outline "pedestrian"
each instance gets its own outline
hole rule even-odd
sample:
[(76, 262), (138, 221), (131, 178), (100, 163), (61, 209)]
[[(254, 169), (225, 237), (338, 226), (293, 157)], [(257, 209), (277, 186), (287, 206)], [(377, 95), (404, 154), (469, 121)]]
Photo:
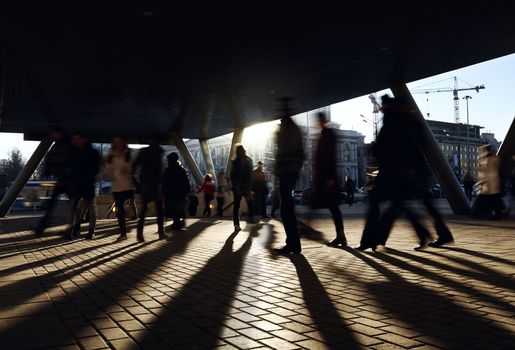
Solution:
[(318, 113), (317, 116), (319, 124), (321, 128), (321, 133), (316, 150), (314, 166), (314, 191), (312, 197), (312, 202), (315, 208), (328, 208), (331, 213), (335, 227), (337, 237), (327, 244), (334, 247), (347, 245), (347, 240), (344, 231), (344, 227), (342, 215), (339, 206), (341, 202), (340, 189), (340, 179), (339, 179), (336, 166), (337, 162), (337, 141), (335, 132), (328, 125), (328, 121), (324, 113)]
[(301, 252), (301, 243), (296, 221), (295, 208), (292, 192), (297, 181), (304, 161), (304, 155), (302, 135), (300, 128), (294, 122), (291, 118), (292, 112), (289, 104), (290, 98), (283, 98), (279, 112), (281, 117), (281, 124), (276, 136), (276, 143), (277, 147), (275, 167), (275, 173), (279, 178), (281, 216), (286, 235), (286, 245), (281, 248), (275, 248), (274, 252), (280, 254), (297, 254)]
[(210, 217), (211, 213), (211, 203), (214, 198), (214, 195), (216, 191), (216, 186), (213, 181), (211, 174), (206, 174), (204, 178), (204, 182), (203, 183), (198, 191), (198, 193), (203, 192), (204, 194), (204, 205), (203, 216), (206, 217)]
[(187, 195), (190, 193), (191, 188), (186, 171), (180, 164), (178, 154), (172, 151), (167, 157), (168, 165), (164, 172), (162, 182), (162, 192), (164, 197), (165, 211), (167, 217), (171, 217), (173, 221), (171, 227), (174, 230), (178, 230), (185, 226), (185, 215)]
[(246, 201), (248, 209), (248, 218), (249, 222), (252, 222), (253, 210), (253, 200), (251, 186), (251, 177), (253, 162), (251, 158), (247, 156), (245, 148), (240, 144), (235, 144), (235, 156), (232, 162), (230, 178), (232, 186), (234, 200), (233, 207), (233, 221), (235, 232), (241, 231), (239, 214), (240, 206), (242, 198), (244, 197)]
[(149, 203), (153, 203), (156, 211), (159, 239), (165, 239), (164, 224), (163, 207), (161, 189), (161, 183), (163, 171), (163, 158), (164, 150), (159, 144), (159, 136), (155, 135), (150, 142), (148, 147), (142, 148), (138, 153), (133, 165), (133, 172), (138, 175), (141, 188), (142, 205), (139, 219), (137, 227), (137, 238), (139, 242), (144, 242), (144, 237), (143, 233), (145, 218)]
[(275, 214), (276, 210), (280, 208), (280, 198), (279, 181), (279, 177), (274, 175), (274, 188), (271, 193), (272, 203), (271, 213), (270, 217), (275, 218)]
[(58, 197), (63, 194), (68, 194), (70, 187), (70, 160), (71, 146), (69, 138), (62, 129), (56, 128), (50, 131), (49, 136), (54, 143), (52, 147), (45, 157), (44, 166), (43, 177), (54, 179), (56, 182), (53, 188), (52, 195), (45, 213), (38, 223), (35, 232), (37, 236), (42, 236), (45, 230), (48, 226), (48, 223), (58, 201)]
[(472, 193), (474, 185), (475, 182), (470, 173), (471, 172), (467, 172), (464, 177), (463, 184), (464, 190), (467, 198), (470, 202), (472, 199)]
[(192, 190), (188, 196), (188, 213), (189, 217), (193, 217), (197, 215), (197, 210), (199, 202), (198, 195), (197, 197), (197, 192), (194, 190)]
[(494, 153), (490, 144), (482, 146), (480, 150), (480, 155), (481, 169), (478, 184), (481, 188), (480, 197), (480, 201), (485, 203), (485, 206), (490, 220), (499, 220), (502, 218), (505, 207), (502, 197), (502, 186), (500, 164), (500, 158)]
[(134, 186), (132, 166), (132, 155), (124, 139), (120, 136), (115, 136), (112, 141), (111, 150), (108, 155), (105, 170), (112, 182), (111, 191), (115, 204), (115, 211), (120, 233), (118, 241), (127, 240), (127, 231), (125, 204), (126, 201), (134, 201)]
[(348, 205), (351, 206), (354, 202), (354, 195), (356, 188), (355, 184), (350, 175), (348, 175), (346, 180), (345, 183), (345, 189), (347, 196)]
[[(370, 198), (370, 206), (365, 227), (360, 245), (357, 249), (362, 250), (369, 248), (375, 250), (377, 245), (385, 245), (391, 229), (396, 218), (404, 212), (417, 233), (419, 244), (414, 250), (424, 249), (430, 241), (431, 236), (420, 220), (416, 212), (406, 205), (406, 200), (415, 198), (417, 193), (417, 180), (414, 166), (415, 158), (419, 155), (415, 129), (409, 119), (409, 115), (406, 104), (401, 100), (392, 98), (385, 94), (382, 98), (383, 126), (373, 147), (373, 152), (378, 164), (378, 174), (375, 181), (375, 188)], [(379, 201), (391, 200), (391, 204), (379, 219)]]
[(267, 201), (269, 190), (267, 176), (264, 170), (264, 163), (261, 161), (257, 161), (257, 167), (251, 172), (251, 189), (254, 195), (255, 202), (254, 206), (256, 213), (260, 215), (262, 219), (268, 219), (269, 217), (267, 214)]
[(89, 210), (89, 224), (88, 233), (85, 239), (92, 239), (94, 238), (97, 215), (96, 215), (95, 186), (97, 176), (100, 170), (101, 160), (99, 152), (93, 148), (91, 144), (85, 135), (81, 133), (76, 133), (72, 138), (72, 143), (73, 147), (70, 156), (70, 193), (73, 211), (72, 230), (64, 237), (70, 240), (80, 233), (81, 221), (85, 210)]
[(218, 175), (218, 183), (216, 195), (217, 205), (217, 216), (219, 217), (223, 217), (223, 212), (225, 200), (225, 196), (227, 191), (229, 187), (226, 176), (224, 171), (220, 171)]

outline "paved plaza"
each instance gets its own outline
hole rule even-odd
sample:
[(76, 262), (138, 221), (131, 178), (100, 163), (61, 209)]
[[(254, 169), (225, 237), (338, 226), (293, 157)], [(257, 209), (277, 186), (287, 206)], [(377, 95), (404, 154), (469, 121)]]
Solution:
[[(432, 248), (419, 252), (412, 250), (417, 242), (410, 226), (403, 219), (396, 223), (387, 248), (377, 252), (360, 252), (350, 248), (342, 249), (326, 247), (323, 243), (333, 237), (332, 223), (328, 217), (319, 217), (299, 223), (303, 247), (302, 255), (278, 256), (271, 254), (271, 248), (283, 245), (284, 231), (279, 221), (243, 226), (242, 232), (234, 233), (231, 220), (211, 218), (189, 219), (186, 230), (168, 233), (170, 239), (157, 241), (156, 224), (150, 220), (145, 229), (146, 243), (136, 243), (134, 221), (127, 241), (116, 243), (117, 227), (115, 220), (99, 220), (96, 240), (90, 241), (80, 238), (69, 243), (59, 235), (65, 226), (55, 226), (42, 238), (36, 238), (30, 230), (38, 219), (33, 217), (3, 219), (0, 223), (0, 348), (5, 349), (43, 348), (74, 349), (179, 349), (202, 348), (238, 349), (399, 349), (403, 348), (488, 349), (513, 349), (515, 345), (515, 220), (490, 221), (448, 216), (448, 222), (456, 240), (456, 245), (438, 249)], [(363, 217), (344, 207), (346, 232), (351, 246), (358, 245), (364, 222)]]

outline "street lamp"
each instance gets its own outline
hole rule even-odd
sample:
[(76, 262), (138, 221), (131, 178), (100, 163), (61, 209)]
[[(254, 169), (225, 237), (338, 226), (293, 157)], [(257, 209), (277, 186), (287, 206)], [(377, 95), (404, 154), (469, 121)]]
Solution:
[(472, 99), (472, 97), (468, 95), (467, 96), (463, 96), (465, 97), (461, 98), (466, 100), (467, 114), (467, 142), (469, 138), (469, 105), (468, 103), (469, 99)]

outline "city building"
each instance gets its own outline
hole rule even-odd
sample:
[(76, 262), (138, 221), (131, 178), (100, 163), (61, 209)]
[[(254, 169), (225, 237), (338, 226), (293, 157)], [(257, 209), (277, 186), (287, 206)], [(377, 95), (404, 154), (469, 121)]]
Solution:
[[(347, 176), (351, 176), (359, 187), (364, 186), (365, 168), (364, 135), (352, 130), (340, 130), (338, 124), (332, 123), (331, 127), (335, 129), (338, 144), (337, 148), (338, 156), (337, 168), (340, 179), (344, 181)], [(297, 186), (300, 189), (312, 186), (314, 153), (318, 140), (320, 129), (316, 115), (320, 112), (325, 113), (329, 121), (331, 117), (329, 107), (325, 107), (291, 117), (303, 131), (306, 159)], [(260, 160), (264, 162), (266, 169), (271, 176), (274, 166), (276, 149), (275, 142), (275, 131), (270, 131), (261, 135), (259, 139), (247, 142), (243, 142), (249, 156), (256, 162)], [(229, 134), (208, 140), (216, 173), (225, 169), (230, 151), (232, 135)], [(202, 174), (207, 172), (198, 140), (187, 140), (186, 144), (192, 156), (197, 163)], [(173, 151), (172, 147), (167, 151)]]
[(483, 127), (476, 125), (470, 125), (459, 123), (454, 123), (431, 120), (426, 120), (429, 126), (434, 135), (441, 150), (458, 177), (461, 180), (466, 173), (469, 171), (473, 178), (477, 178), (479, 167), (479, 147), (489, 143), (488, 139), (482, 138), (480, 131)]

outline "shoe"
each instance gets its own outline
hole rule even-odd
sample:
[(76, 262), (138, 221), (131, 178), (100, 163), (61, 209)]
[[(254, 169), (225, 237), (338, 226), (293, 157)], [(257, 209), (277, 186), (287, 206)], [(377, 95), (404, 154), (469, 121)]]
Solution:
[(118, 242), (122, 241), (127, 240), (127, 235), (120, 235), (117, 239)]
[(88, 233), (85, 239), (88, 240), (93, 240), (95, 236), (94, 229), (90, 229), (89, 228)]
[(138, 233), (137, 236), (138, 243), (139, 242), (145, 242), (145, 241), (144, 237), (142, 233)]
[(241, 231), (241, 227), (239, 225), (235, 225), (234, 227), (234, 231), (237, 232)]
[(454, 243), (454, 239), (452, 237), (450, 238), (444, 238), (446, 239), (439, 238), (435, 241), (428, 244), (429, 247), (437, 248), (442, 246), (442, 245), (450, 243)]
[(301, 248), (299, 248), (295, 249), (287, 246), (285, 246), (281, 248), (274, 248), (273, 251), (274, 253), (279, 254), (287, 255), (290, 254), (300, 254), (301, 252)]
[(421, 242), (419, 245), (414, 247), (414, 250), (417, 251), (425, 250), (428, 246), (428, 243), (426, 242)]
[(333, 240), (327, 243), (327, 246), (333, 247), (337, 247), (339, 246), (343, 247), (347, 246), (347, 241), (345, 237), (338, 236)]
[[(167, 237), (167, 235), (163, 233), (160, 233), (159, 236), (159, 240), (166, 239)], [(144, 241), (143, 239), (142, 241)]]
[(364, 251), (370, 248), (374, 251), (376, 251), (377, 247), (377, 245), (358, 245), (360, 246), (354, 248), (357, 250)]
[(36, 236), (41, 237), (44, 233), (44, 229), (40, 228), (36, 228), (34, 232)]

